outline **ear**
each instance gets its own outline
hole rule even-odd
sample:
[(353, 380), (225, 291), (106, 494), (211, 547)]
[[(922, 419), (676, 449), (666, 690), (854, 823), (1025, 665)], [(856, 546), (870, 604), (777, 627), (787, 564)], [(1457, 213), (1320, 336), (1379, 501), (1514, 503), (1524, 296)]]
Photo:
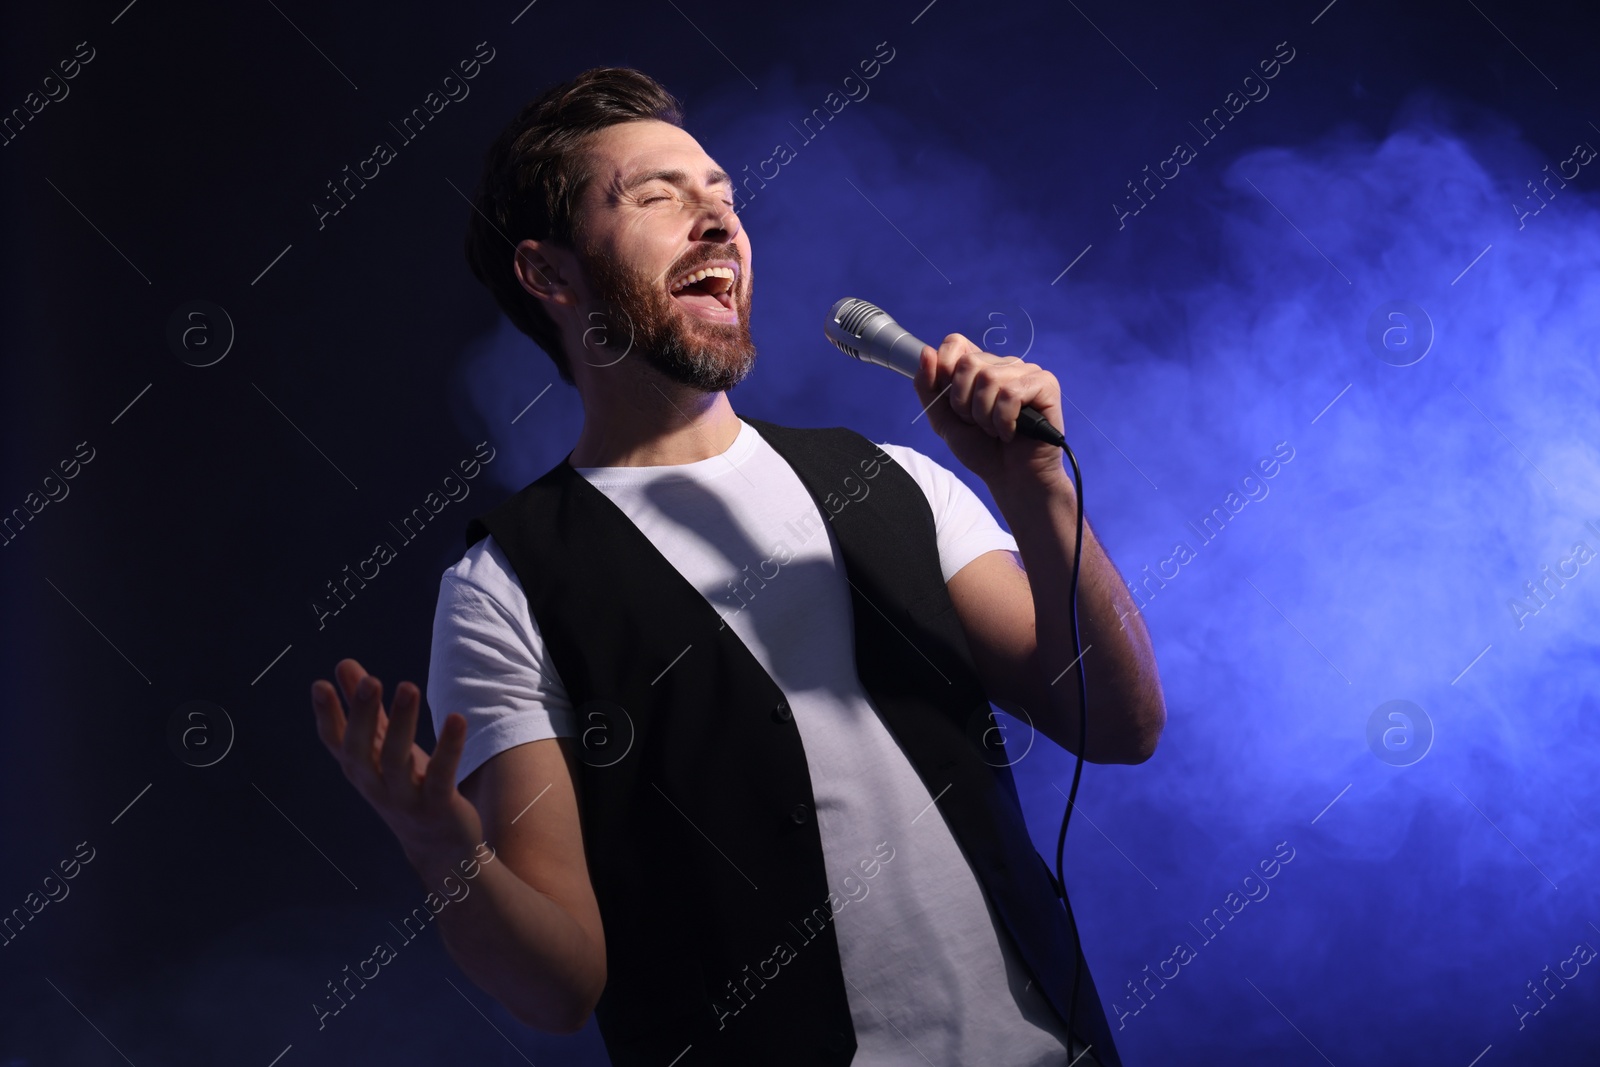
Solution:
[(527, 292), (546, 301), (570, 307), (576, 307), (577, 298), (571, 283), (571, 257), (564, 254), (564, 250), (548, 242), (526, 239), (515, 245), (514, 270), (521, 285)]

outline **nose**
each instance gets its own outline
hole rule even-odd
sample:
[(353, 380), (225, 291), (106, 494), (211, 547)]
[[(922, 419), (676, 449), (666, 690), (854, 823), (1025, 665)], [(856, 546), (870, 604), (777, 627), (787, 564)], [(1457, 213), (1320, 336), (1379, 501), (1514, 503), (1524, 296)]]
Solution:
[(733, 207), (722, 200), (720, 192), (714, 191), (701, 197), (691, 239), (727, 243), (731, 243), (740, 232), (741, 225)]

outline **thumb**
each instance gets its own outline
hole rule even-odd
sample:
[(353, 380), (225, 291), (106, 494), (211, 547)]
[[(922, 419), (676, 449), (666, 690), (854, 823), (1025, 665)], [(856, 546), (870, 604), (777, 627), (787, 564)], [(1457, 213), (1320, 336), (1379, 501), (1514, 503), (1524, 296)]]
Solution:
[(438, 733), (437, 741), (434, 751), (427, 761), (422, 790), (434, 804), (445, 804), (457, 789), (455, 778), (463, 753), (466, 733), (466, 721), (464, 716), (457, 712), (450, 712)]
[(920, 355), (918, 372), (914, 380), (919, 394), (923, 397), (924, 404), (934, 396), (933, 386), (937, 378), (937, 350), (925, 343)]
[(920, 417), (926, 417), (934, 433), (942, 439), (946, 436), (950, 421), (955, 416), (942, 394), (948, 386), (938, 387), (938, 370), (937, 349), (925, 344), (921, 353), (918, 372), (913, 381), (923, 410)]

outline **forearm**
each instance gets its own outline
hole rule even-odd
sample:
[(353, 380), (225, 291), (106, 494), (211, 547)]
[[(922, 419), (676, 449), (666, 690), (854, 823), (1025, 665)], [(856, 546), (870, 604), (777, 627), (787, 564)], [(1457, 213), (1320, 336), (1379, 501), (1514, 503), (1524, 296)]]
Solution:
[(1069, 482), (1064, 489), (1047, 491), (1034, 484), (1021, 492), (996, 491), (996, 500), (1017, 541), (1032, 591), (1036, 629), (1035, 684), (1047, 736), (1069, 739), (1075, 751), (1079, 727), (1078, 671), (1084, 671), (1088, 697), (1087, 739), (1083, 758), (1096, 762), (1137, 763), (1151, 756), (1165, 723), (1165, 709), (1149, 635), (1120, 575), (1085, 519), (1077, 601), (1082, 657), (1076, 663), (1071, 631), (1073, 550), (1076, 540), (1075, 496)]
[(412, 859), (412, 865), (429, 891), (445, 897), (443, 887), (449, 877), (469, 888), (465, 895), (452, 900), (437, 913), (437, 925), (448, 952), (469, 978), (530, 1027), (550, 1033), (569, 1033), (582, 1028), (605, 982), (603, 953), (564, 907), (523, 880), (502, 862), (492, 861), (479, 865), (477, 875), (467, 882), (449, 858)]

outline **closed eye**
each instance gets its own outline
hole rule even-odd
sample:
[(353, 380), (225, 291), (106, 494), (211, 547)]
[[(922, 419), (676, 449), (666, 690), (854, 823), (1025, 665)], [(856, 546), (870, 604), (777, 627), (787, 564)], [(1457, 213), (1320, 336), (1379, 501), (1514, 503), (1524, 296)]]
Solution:
[[(641, 198), (638, 202), (641, 206), (670, 199), (672, 198), (662, 194)], [(725, 199), (718, 202), (727, 208), (732, 209), (736, 206), (733, 200)]]

